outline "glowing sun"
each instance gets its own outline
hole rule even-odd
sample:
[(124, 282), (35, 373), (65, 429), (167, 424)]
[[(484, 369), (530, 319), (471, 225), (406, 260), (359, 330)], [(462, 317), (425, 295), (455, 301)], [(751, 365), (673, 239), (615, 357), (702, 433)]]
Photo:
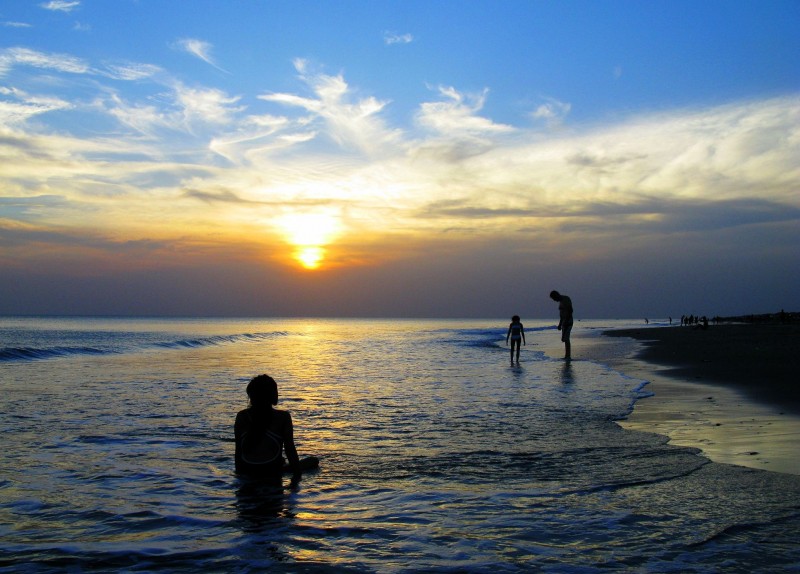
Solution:
[(305, 247), (301, 247), (297, 249), (294, 255), (295, 259), (305, 268), (311, 270), (316, 269), (320, 266), (325, 254), (325, 250), (321, 247), (315, 246), (307, 246)]
[(283, 216), (279, 221), (279, 225), (288, 242), (296, 247), (293, 257), (305, 268), (311, 270), (319, 268), (322, 264), (326, 253), (325, 246), (329, 245), (339, 233), (341, 225), (338, 217), (329, 213), (299, 213)]

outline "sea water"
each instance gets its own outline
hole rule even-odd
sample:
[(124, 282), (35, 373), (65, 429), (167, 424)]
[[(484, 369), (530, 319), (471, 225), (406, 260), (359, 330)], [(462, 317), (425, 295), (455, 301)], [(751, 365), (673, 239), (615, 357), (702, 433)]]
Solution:
[[(601, 360), (580, 359), (592, 344), (586, 334), (629, 324), (623, 321), (576, 323), (572, 362), (561, 361), (550, 349), (562, 350), (552, 321), (525, 321), (527, 341), (519, 365), (511, 365), (505, 341), (507, 321), (466, 320), (186, 319), (182, 320), (0, 318), (0, 571), (337, 572), (590, 572), (611, 570), (646, 572), (779, 572), (800, 568), (800, 477), (713, 463), (694, 450), (670, 445), (664, 436), (621, 429), (618, 423), (647, 392), (646, 383), (607, 368)], [(306, 475), (297, 490), (273, 491), (234, 475), (233, 421), (237, 411), (247, 406), (245, 387), (252, 375), (269, 373), (279, 382), (280, 408), (291, 410), (299, 452), (320, 457), (321, 469)]]

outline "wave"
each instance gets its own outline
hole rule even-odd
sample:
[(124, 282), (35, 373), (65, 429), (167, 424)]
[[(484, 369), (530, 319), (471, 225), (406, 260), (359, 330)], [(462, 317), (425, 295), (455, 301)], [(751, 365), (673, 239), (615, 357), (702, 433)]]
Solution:
[(279, 336), (285, 336), (289, 334), (284, 331), (278, 331), (276, 332), (254, 333), (227, 335), (221, 335), (161, 342), (157, 342), (152, 345), (156, 347), (169, 349), (196, 348), (242, 342), (254, 342), (272, 338)]
[(256, 342), (280, 336), (288, 335), (287, 331), (274, 331), (276, 332), (249, 333), (226, 335), (219, 335), (142, 343), (135, 340), (141, 333), (131, 333), (131, 342), (119, 344), (113, 347), (79, 346), (25, 347), (10, 347), (0, 348), (0, 362), (25, 361), (32, 361), (62, 358), (84, 355), (110, 355), (157, 349), (193, 349), (242, 342)]
[[(449, 335), (443, 339), (444, 342), (462, 347), (495, 348), (505, 348), (504, 345), (507, 332), (507, 328), (483, 328), (479, 329), (440, 329), (431, 332)], [(552, 325), (531, 327), (525, 327), (525, 333), (530, 336), (535, 333), (545, 331), (556, 330), (556, 325)]]
[(39, 348), (17, 347), (7, 347), (0, 350), (0, 362), (11, 361), (26, 361), (46, 359), (76, 355), (96, 355), (109, 353), (111, 351), (88, 347), (61, 347)]

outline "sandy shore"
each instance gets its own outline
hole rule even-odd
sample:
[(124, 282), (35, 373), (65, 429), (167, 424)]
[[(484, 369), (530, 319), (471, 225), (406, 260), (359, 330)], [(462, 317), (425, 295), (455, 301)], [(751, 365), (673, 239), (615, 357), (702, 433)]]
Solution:
[(672, 443), (700, 448), (711, 460), (800, 475), (800, 384), (796, 383), (800, 369), (800, 325), (762, 324), (723, 324), (710, 327), (706, 330), (675, 326), (608, 331), (603, 334), (610, 337), (633, 339), (640, 342), (635, 351), (624, 356), (611, 354), (609, 364), (627, 375), (651, 382), (647, 389), (655, 397), (638, 401), (634, 411), (622, 425), (629, 428), (667, 435)]

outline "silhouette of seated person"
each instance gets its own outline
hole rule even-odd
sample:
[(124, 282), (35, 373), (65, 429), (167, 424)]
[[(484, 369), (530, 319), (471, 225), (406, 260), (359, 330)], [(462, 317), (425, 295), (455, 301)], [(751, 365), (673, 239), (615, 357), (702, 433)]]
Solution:
[(251, 380), (246, 389), (251, 405), (237, 414), (235, 422), (235, 465), (237, 474), (261, 479), (277, 486), (281, 486), (284, 469), (283, 451), (285, 452), (292, 475), (291, 483), (294, 487), (301, 479), (301, 464), (294, 441), (292, 417), (289, 412), (273, 408), (278, 402), (278, 391), (276, 381), (268, 375), (258, 375)]

